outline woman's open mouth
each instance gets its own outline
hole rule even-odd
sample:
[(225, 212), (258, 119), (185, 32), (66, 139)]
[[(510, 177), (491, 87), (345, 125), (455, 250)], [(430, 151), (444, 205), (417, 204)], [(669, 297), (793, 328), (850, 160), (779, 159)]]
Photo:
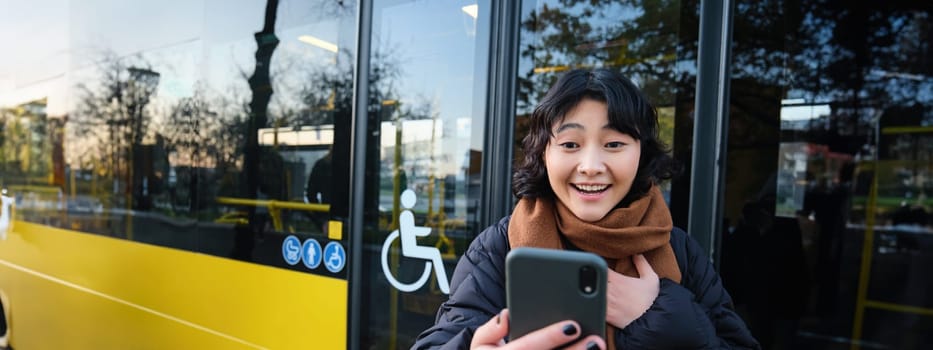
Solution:
[(610, 186), (605, 184), (597, 185), (571, 184), (576, 190), (585, 195), (597, 195), (602, 193), (606, 191)]

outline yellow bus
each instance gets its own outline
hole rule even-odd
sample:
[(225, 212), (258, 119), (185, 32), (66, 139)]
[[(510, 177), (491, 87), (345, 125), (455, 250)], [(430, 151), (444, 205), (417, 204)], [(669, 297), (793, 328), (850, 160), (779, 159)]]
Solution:
[[(429, 324), (447, 289), (436, 277), (451, 274), (457, 258), (480, 228), (479, 202), (492, 5), (491, 1), (372, 2), (273, 0), (240, 2), (165, 1), (51, 6), (62, 11), (37, 14), (36, 23), (63, 40), (43, 43), (54, 49), (34, 48), (35, 39), (26, 34), (9, 49), (17, 53), (16, 74), (0, 73), (0, 188), (5, 189), (0, 244), (0, 298), (4, 317), (0, 327), (0, 349), (286, 349), (405, 348)], [(414, 212), (418, 224), (434, 230), (421, 244), (436, 247), (444, 262), (425, 275), (425, 260), (404, 258), (393, 235), (401, 209)], [(412, 205), (403, 208), (399, 198), (406, 189), (415, 195)], [(405, 41), (409, 53), (380, 51)], [(35, 8), (16, 7), (5, 13), (36, 13)], [(417, 28), (407, 25), (425, 17), (435, 20)], [(357, 56), (358, 47), (365, 47), (366, 63)], [(431, 52), (443, 44), (443, 56)]]

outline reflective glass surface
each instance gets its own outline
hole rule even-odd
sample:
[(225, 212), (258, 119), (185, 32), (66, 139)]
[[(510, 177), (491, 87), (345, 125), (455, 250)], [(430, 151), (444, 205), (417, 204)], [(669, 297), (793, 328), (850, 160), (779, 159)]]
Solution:
[[(571, 69), (603, 67), (617, 70), (630, 79), (647, 95), (658, 110), (661, 139), (671, 148), (676, 159), (688, 166), (691, 153), (697, 34), (696, 1), (647, 1), (643, 2), (527, 0), (522, 2), (519, 52), (518, 83), (513, 159), (517, 162), (523, 157), (521, 141), (527, 133), (529, 117), (538, 101), (563, 72)], [(668, 199), (677, 226), (686, 227), (689, 186), (689, 177), (683, 176), (663, 185), (665, 195)]]
[(17, 55), (5, 55), (0, 64), (0, 183), (16, 200), (17, 218), (74, 230), (331, 276), (345, 276), (345, 269), (326, 269), (328, 260), (314, 268), (290, 259), (283, 239), (292, 234), (300, 243), (314, 237), (323, 248), (331, 241), (345, 246), (341, 231), (347, 214), (349, 134), (357, 13), (354, 2), (326, 1), (201, 1), (141, 2), (103, 1), (12, 5), (2, 16), (23, 15), (34, 20), (15, 19), (16, 23), (30, 23), (43, 30), (3, 32), (4, 45)]
[(478, 203), (484, 130), (490, 19), (490, 1), (374, 1), (373, 14), (368, 120), (365, 181), (362, 313), (360, 321), (364, 334), (360, 347), (382, 349), (408, 348), (420, 332), (432, 325), (439, 305), (447, 298), (449, 280), (457, 260), (478, 232), (476, 210)]
[(772, 1), (737, 1), (735, 13), (724, 225), (720, 256), (722, 277), (738, 308), (765, 349), (927, 348), (933, 341), (933, 299), (927, 267), (933, 262), (933, 224), (930, 220), (933, 125), (933, 60), (930, 53), (931, 15), (930, 5), (913, 2)]

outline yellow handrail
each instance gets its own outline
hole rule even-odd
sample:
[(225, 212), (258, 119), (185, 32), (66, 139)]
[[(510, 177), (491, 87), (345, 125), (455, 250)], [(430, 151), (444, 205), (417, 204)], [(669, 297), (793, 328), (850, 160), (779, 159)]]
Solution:
[(911, 134), (916, 133), (933, 133), (933, 127), (927, 126), (891, 126), (889, 127), (885, 127), (880, 131), (884, 135)]
[(330, 204), (305, 203), (273, 200), (258, 200), (238, 198), (228, 197), (217, 197), (217, 202), (221, 204), (253, 206), (264, 206), (270, 209), (276, 208), (281, 209), (299, 210), (321, 212), (330, 212)]
[(314, 212), (330, 212), (330, 204), (318, 204), (272, 200), (262, 200), (227, 197), (217, 197), (216, 200), (218, 204), (264, 207), (268, 209), (273, 221), (273, 225), (276, 231), (282, 231), (283, 227), (281, 217), (281, 209), (296, 210), (300, 210)]
[[(868, 289), (871, 276), (871, 270), (873, 257), (876, 220), (878, 205), (878, 196), (880, 163), (877, 159), (869, 163), (864, 164), (867, 170), (871, 170), (873, 174), (865, 208), (865, 232), (862, 247), (861, 258), (857, 288), (856, 301), (853, 319), (851, 350), (860, 350), (865, 316), (865, 311), (869, 308), (887, 311), (929, 316), (933, 314), (933, 309), (904, 304), (868, 299)], [(926, 132), (933, 129), (929, 128), (911, 128), (916, 130), (912, 132)], [(903, 130), (897, 130), (897, 133), (907, 133)]]
[(12, 192), (32, 192), (50, 194), (61, 194), (62, 192), (61, 188), (56, 186), (34, 185), (8, 185), (7, 188)]

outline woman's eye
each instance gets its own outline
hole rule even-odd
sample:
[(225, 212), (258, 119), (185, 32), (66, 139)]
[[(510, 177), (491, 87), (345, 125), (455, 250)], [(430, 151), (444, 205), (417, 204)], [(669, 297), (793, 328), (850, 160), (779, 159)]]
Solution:
[(568, 149), (574, 149), (579, 148), (579, 145), (577, 143), (573, 142), (566, 142), (558, 144), (563, 148)]
[(626, 144), (622, 142), (610, 142), (606, 144), (607, 149), (608, 148), (620, 148), (624, 146)]

